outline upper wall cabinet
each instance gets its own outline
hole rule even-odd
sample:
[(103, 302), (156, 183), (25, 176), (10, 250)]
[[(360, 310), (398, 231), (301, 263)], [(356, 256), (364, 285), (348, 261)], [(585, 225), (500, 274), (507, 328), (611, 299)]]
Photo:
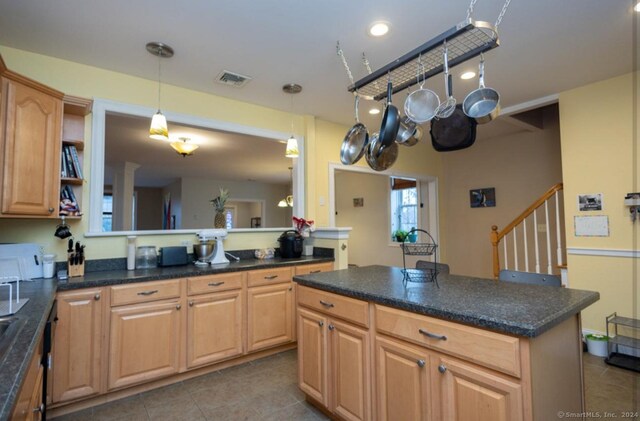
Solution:
[(63, 116), (68, 108), (73, 109), (82, 108), (74, 104), (70, 107), (63, 101), (65, 97), (63, 93), (6, 69), (0, 57), (0, 160), (2, 164), (0, 171), (0, 217), (14, 217), (57, 218), (60, 204), (61, 156), (61, 148), (63, 128)]

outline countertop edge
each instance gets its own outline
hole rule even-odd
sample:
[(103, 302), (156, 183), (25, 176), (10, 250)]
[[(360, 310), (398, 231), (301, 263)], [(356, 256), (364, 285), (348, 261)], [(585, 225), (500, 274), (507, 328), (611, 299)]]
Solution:
[(551, 314), (543, 321), (536, 325), (524, 326), (520, 324), (516, 325), (484, 318), (473, 315), (450, 312), (424, 307), (418, 310), (414, 305), (363, 291), (357, 291), (304, 278), (300, 276), (294, 276), (293, 281), (301, 285), (314, 288), (333, 293), (392, 307), (410, 312), (434, 317), (445, 320), (491, 330), (501, 333), (518, 336), (533, 338), (538, 336), (592, 304), (599, 300), (600, 294), (596, 292), (570, 307), (563, 309), (562, 313)]

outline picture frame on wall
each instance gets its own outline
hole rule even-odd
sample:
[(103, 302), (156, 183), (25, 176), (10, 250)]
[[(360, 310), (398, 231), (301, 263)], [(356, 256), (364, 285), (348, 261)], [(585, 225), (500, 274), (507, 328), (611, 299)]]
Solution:
[(252, 217), (251, 220), (251, 228), (260, 228), (261, 226), (261, 217)]
[(592, 211), (603, 211), (603, 193), (596, 193), (594, 194), (577, 194), (577, 204), (579, 212)]
[(470, 190), (470, 208), (496, 207), (496, 199), (495, 188), (484, 188), (474, 189)]

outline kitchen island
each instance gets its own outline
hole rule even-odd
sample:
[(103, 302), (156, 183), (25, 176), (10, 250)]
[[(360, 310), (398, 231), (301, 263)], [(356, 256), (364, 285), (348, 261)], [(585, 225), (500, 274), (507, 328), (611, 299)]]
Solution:
[(464, 420), (554, 420), (558, 411), (580, 413), (584, 408), (580, 327), (580, 311), (599, 299), (599, 293), (562, 288), (516, 284), (485, 279), (440, 274), (437, 283), (409, 283), (405, 287), (401, 269), (381, 265), (293, 277), (299, 285), (297, 297), (299, 364), (299, 386), (313, 404), (343, 419)]

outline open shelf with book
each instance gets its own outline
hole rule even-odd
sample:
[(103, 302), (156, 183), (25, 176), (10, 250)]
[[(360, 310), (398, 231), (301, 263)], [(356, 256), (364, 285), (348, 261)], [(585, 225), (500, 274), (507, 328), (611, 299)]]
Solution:
[(83, 167), (84, 155), (85, 117), (91, 112), (92, 100), (66, 95), (63, 100), (64, 109), (63, 114), (60, 183), (60, 198), (59, 215), (69, 218), (80, 218), (82, 214), (82, 194), (84, 182), (84, 174)]

